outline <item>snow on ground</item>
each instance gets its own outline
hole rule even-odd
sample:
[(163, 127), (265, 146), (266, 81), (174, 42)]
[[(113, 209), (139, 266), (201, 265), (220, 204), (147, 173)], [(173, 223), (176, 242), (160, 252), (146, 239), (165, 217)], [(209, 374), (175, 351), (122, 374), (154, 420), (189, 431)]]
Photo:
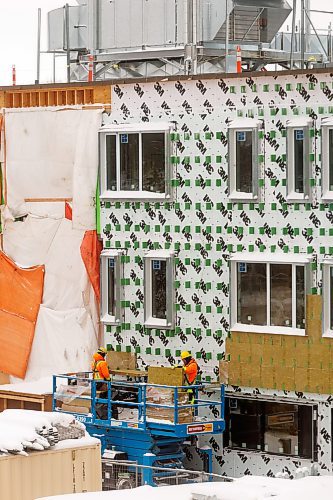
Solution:
[(294, 480), (252, 476), (245, 476), (232, 482), (195, 484), (180, 486), (171, 486), (155, 488), (149, 486), (145, 486), (130, 490), (113, 491), (109, 492), (89, 493), (47, 497), (38, 500), (154, 500), (169, 500), (173, 497), (177, 500), (265, 500), (269, 498), (276, 500), (312, 500), (317, 497), (321, 500), (331, 500), (333, 496), (333, 476), (311, 476)]
[(0, 391), (7, 391), (20, 393), (33, 394), (48, 394), (52, 393), (53, 386), (52, 383), (52, 377), (45, 377), (38, 380), (31, 382), (22, 382), (10, 384), (6, 384), (0, 385)]

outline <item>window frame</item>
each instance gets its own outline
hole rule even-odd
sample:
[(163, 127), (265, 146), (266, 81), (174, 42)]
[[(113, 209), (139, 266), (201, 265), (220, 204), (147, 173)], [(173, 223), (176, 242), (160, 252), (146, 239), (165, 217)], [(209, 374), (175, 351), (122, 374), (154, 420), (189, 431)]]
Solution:
[[(318, 405), (314, 402), (301, 402), (289, 399), (277, 401), (268, 397), (262, 398), (252, 398), (244, 396), (240, 394), (235, 395), (233, 394), (226, 394), (226, 429), (224, 434), (229, 438), (227, 443), (223, 443), (223, 447), (231, 450), (240, 451), (251, 453), (251, 452), (267, 454), (277, 456), (283, 456), (305, 460), (317, 460), (317, 455), (316, 447), (317, 441), (317, 427)], [(278, 453), (273, 451), (236, 446), (232, 446), (232, 434), (230, 426), (231, 421), (229, 409), (229, 400), (245, 400), (250, 402), (267, 403), (281, 404), (288, 405), (288, 404), (299, 407), (302, 406), (310, 407), (312, 410), (312, 424), (311, 428), (312, 442), (312, 450), (311, 457), (305, 457), (302, 455), (297, 454)], [(260, 435), (261, 439), (265, 438), (261, 431)], [(299, 448), (299, 442), (298, 444), (298, 450)]]
[[(248, 118), (233, 120), (228, 126), (228, 197), (231, 201), (238, 202), (244, 202), (259, 201), (259, 188), (258, 184), (259, 180), (259, 166), (258, 162), (259, 146), (259, 140), (258, 136), (262, 123), (257, 120)], [(236, 137), (237, 133), (243, 131), (252, 131), (252, 192), (248, 193), (239, 191), (236, 190), (237, 181), (236, 166), (237, 162), (236, 151), (237, 144)]]
[[(262, 334), (266, 333), (271, 334), (281, 334), (299, 336), (306, 336), (306, 327), (300, 329), (295, 327), (296, 317), (296, 283), (295, 279), (296, 273), (296, 266), (304, 266), (304, 279), (305, 317), (306, 315), (306, 298), (309, 280), (309, 267), (310, 257), (302, 254), (292, 255), (264, 255), (261, 253), (254, 252), (248, 253), (235, 254), (230, 257), (230, 307), (231, 331)], [(242, 262), (249, 263), (257, 263), (266, 264), (266, 292), (267, 296), (266, 305), (266, 320), (268, 321), (270, 317), (270, 272), (267, 272), (271, 268), (267, 265), (276, 264), (287, 264), (292, 265), (292, 327), (265, 325), (254, 325), (237, 322), (238, 287), (237, 274), (237, 265)]]
[[(329, 131), (333, 129), (333, 118), (324, 118), (321, 122), (321, 174), (322, 194), (321, 192), (322, 201), (331, 201), (333, 198), (333, 190), (330, 189), (329, 180)], [(332, 162), (333, 164), (333, 157)]]
[[(310, 145), (310, 128), (312, 121), (305, 118), (301, 118), (299, 119), (289, 120), (286, 124), (286, 159), (287, 169), (286, 174), (287, 178), (286, 182), (287, 186), (287, 194), (286, 198), (288, 202), (293, 203), (293, 202), (297, 203), (302, 202), (306, 203), (310, 202), (311, 198), (310, 180), (311, 176)], [(304, 143), (303, 154), (303, 182), (304, 188), (303, 193), (297, 193), (295, 190), (295, 173), (294, 154), (295, 150), (294, 137), (294, 130), (303, 130), (304, 134), (303, 145)]]
[[(164, 250), (148, 251), (144, 257), (144, 325), (149, 328), (170, 329), (174, 328), (175, 320), (175, 297), (174, 282), (175, 276), (174, 253)], [(152, 278), (151, 265), (153, 260), (166, 261), (166, 319), (158, 318), (154, 318), (152, 314), (153, 307), (152, 302)]]
[[(103, 324), (118, 325), (122, 322), (123, 316), (123, 309), (122, 305), (123, 297), (123, 287), (122, 283), (123, 275), (123, 265), (121, 259), (123, 252), (111, 249), (106, 249), (101, 252), (100, 268), (101, 266), (100, 274), (101, 290), (100, 313), (101, 321)], [(108, 313), (108, 260), (112, 258), (114, 261), (115, 297), (115, 315), (113, 316)]]
[[(170, 136), (173, 129), (173, 125), (169, 123), (136, 123), (138, 124), (116, 125), (106, 125), (101, 128), (99, 132), (99, 152), (100, 174), (100, 199), (105, 200), (172, 200), (173, 192), (171, 182), (173, 169), (172, 167), (171, 158), (173, 147)], [(165, 178), (165, 193), (159, 193), (142, 190), (143, 172), (142, 143), (142, 135), (151, 133), (164, 133), (165, 139), (165, 160), (164, 164)], [(120, 189), (120, 136), (123, 134), (139, 134), (139, 186), (142, 189), (130, 191)], [(107, 188), (106, 140), (106, 137), (110, 135), (116, 136), (116, 160), (117, 182), (117, 189), (114, 191)]]
[(331, 302), (330, 277), (330, 268), (333, 267), (333, 258), (325, 258), (322, 264), (322, 299), (323, 321), (323, 337), (333, 338), (333, 329), (330, 328), (331, 318), (330, 304)]

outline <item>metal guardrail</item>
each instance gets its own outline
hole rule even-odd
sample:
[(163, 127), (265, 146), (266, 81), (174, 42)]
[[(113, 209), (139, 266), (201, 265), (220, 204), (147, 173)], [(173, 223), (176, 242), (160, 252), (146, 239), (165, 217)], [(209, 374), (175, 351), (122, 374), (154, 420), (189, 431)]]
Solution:
[(124, 489), (129, 489), (141, 486), (148, 483), (143, 478), (151, 477), (152, 481), (150, 484), (154, 484), (157, 486), (165, 486), (211, 482), (233, 482), (232, 478), (216, 474), (179, 468), (165, 467), (155, 467), (140, 465), (136, 462), (121, 460), (114, 460), (106, 458), (102, 460), (103, 491), (119, 490)]
[[(72, 399), (89, 405), (89, 414), (82, 414), (82, 422), (107, 426), (114, 421), (113, 416), (115, 407), (127, 408), (136, 412), (136, 418), (129, 423), (131, 427), (135, 426), (139, 430), (146, 430), (148, 426), (155, 427), (160, 425), (169, 427), (174, 429), (184, 427), (183, 432), (187, 433), (186, 428), (188, 424), (208, 424), (209, 420), (199, 418), (199, 411), (213, 407), (217, 409), (218, 418), (212, 417), (210, 426), (204, 432), (214, 432), (216, 425), (216, 431), (220, 431), (219, 423), (224, 421), (224, 385), (218, 387), (218, 399), (200, 399), (200, 391), (209, 389), (210, 385), (191, 385), (195, 402), (190, 404), (185, 397), (190, 386), (172, 386), (118, 381), (102, 382), (105, 388), (102, 394), (98, 393), (97, 388), (101, 381), (92, 379), (92, 374), (88, 372), (81, 375), (54, 375), (53, 380), (53, 411), (67, 412), (58, 402), (62, 401), (71, 403)], [(155, 402), (154, 395), (150, 396), (150, 391), (167, 391), (169, 395), (169, 402)], [(131, 392), (136, 395), (134, 399), (119, 399), (119, 393)], [(166, 410), (170, 413), (168, 420), (159, 419), (160, 410)], [(105, 416), (101, 418), (98, 414), (98, 408), (105, 408)], [(192, 433), (203, 432), (193, 426)], [(184, 411), (188, 419), (182, 420), (181, 416)], [(80, 406), (74, 413), (80, 417)], [(74, 409), (72, 407), (69, 413), (73, 413)], [(117, 396), (113, 396), (114, 389)], [(180, 396), (184, 397), (180, 403)], [(123, 421), (124, 426), (127, 421)]]

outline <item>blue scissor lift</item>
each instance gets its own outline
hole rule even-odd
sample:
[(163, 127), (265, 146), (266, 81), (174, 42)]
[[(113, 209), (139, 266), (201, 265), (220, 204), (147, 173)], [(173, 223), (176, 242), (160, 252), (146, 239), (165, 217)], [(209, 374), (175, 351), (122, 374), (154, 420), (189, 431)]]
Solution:
[[(100, 381), (93, 380), (91, 373), (79, 374), (57, 375), (53, 376), (53, 411), (64, 412), (61, 402), (70, 402), (73, 397), (71, 390), (67, 391), (66, 387), (73, 390), (75, 401), (82, 400), (90, 409), (89, 414), (78, 411), (67, 412), (75, 415), (78, 420), (84, 423), (89, 434), (101, 439), (102, 453), (107, 449), (117, 450), (126, 453), (128, 460), (147, 467), (142, 468), (142, 483), (156, 485), (153, 472), (153, 467), (166, 468), (181, 468), (184, 458), (183, 445), (192, 436), (203, 434), (212, 434), (221, 433), (225, 430), (224, 411), (224, 385), (215, 386), (202, 384), (190, 386), (194, 390), (195, 404), (179, 404), (179, 395), (188, 390), (188, 386), (171, 386), (132, 382), (115, 381), (105, 382), (105, 389), (102, 395), (96, 390)], [(172, 398), (173, 404), (166, 405), (154, 403), (146, 398), (151, 388), (173, 391)], [(115, 407), (136, 409), (137, 416), (136, 420), (122, 420), (111, 417)], [(155, 408), (154, 416), (159, 409), (167, 409), (173, 413), (172, 421), (149, 417), (149, 408)], [(189, 409), (190, 419), (187, 423), (180, 423), (179, 411), (184, 409)], [(199, 399), (202, 391), (211, 391), (218, 394), (217, 398)], [(207, 454), (207, 472), (211, 472), (212, 466), (212, 450), (205, 450)], [(134, 395), (133, 400), (119, 399), (121, 393)], [(206, 407), (208, 414), (213, 414), (217, 417), (198, 417)], [(100, 412), (101, 408), (105, 411), (101, 418)]]

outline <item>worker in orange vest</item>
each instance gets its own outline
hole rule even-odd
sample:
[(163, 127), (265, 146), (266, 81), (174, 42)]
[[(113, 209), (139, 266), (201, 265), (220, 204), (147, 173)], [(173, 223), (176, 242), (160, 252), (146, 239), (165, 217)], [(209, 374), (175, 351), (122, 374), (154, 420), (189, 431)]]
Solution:
[[(106, 382), (111, 380), (109, 369), (107, 363), (105, 359), (107, 351), (104, 347), (100, 347), (93, 355), (93, 360), (91, 366), (93, 373), (93, 379), (97, 381), (96, 386), (96, 390), (100, 392), (97, 397), (104, 399), (108, 399), (108, 392)], [(96, 416), (101, 419), (106, 419), (108, 414), (108, 409), (107, 404), (103, 403), (96, 403)]]
[(107, 353), (107, 351), (104, 347), (100, 347), (97, 351), (93, 356), (93, 361), (91, 367), (92, 367), (93, 375), (93, 379), (96, 380), (100, 380), (109, 381), (111, 380), (109, 371), (107, 363), (105, 360), (105, 357)]
[[(185, 373), (185, 377), (186, 385), (191, 385), (195, 384), (199, 368), (197, 363), (195, 359), (191, 355), (188, 351), (181, 352), (181, 357), (183, 364), (183, 369)], [(189, 401), (192, 405), (194, 402), (194, 392), (192, 389), (188, 389), (189, 397)]]

